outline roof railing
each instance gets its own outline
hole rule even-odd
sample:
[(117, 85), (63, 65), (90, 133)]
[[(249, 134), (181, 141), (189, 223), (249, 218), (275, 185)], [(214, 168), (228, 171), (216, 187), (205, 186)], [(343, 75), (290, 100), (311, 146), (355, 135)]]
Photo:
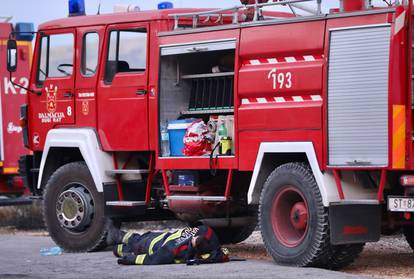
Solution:
[(238, 11), (242, 8), (237, 6), (231, 8), (219, 9), (201, 12), (190, 13), (170, 14), (169, 16), (174, 18), (174, 29), (179, 29), (179, 20), (186, 18), (191, 18), (192, 22), (193, 28), (197, 28), (200, 18), (204, 17), (203, 23), (209, 22), (212, 18), (216, 18), (215, 23), (224, 23), (224, 18), (232, 18), (232, 23), (238, 23)]
[[(251, 20), (254, 21), (265, 19), (262, 12), (262, 8), (274, 6), (288, 6), (294, 15), (298, 15), (294, 9), (298, 9), (306, 12), (312, 15), (322, 15), (322, 0), (284, 0), (280, 1), (276, 0), (270, 0), (264, 3), (260, 3), (256, 0), (256, 4), (250, 4), (221, 9), (217, 9), (208, 11), (189, 13), (170, 14), (169, 16), (174, 19), (174, 30), (180, 29), (180, 20), (191, 19), (192, 23), (192, 28), (197, 28), (200, 23), (229, 24), (231, 18), (231, 23), (235, 24), (239, 23), (241, 14), (242, 16), (245, 11), (255, 11)], [(398, 5), (406, 3), (411, 0), (382, 0), (389, 5)], [(372, 0), (365, 0), (365, 9), (369, 9), (372, 8)], [(316, 2), (316, 9), (303, 4), (308, 2)], [(343, 0), (339, 0), (341, 12), (343, 9)], [(273, 19), (275, 17), (269, 17)]]
[[(239, 17), (240, 13), (250, 9), (254, 11), (253, 21), (261, 20), (262, 14), (261, 9), (265, 7), (276, 6), (289, 6), (293, 12), (293, 8), (300, 9), (313, 14), (321, 14), (322, 12), (321, 6), (322, 0), (287, 0), (275, 2), (271, 1), (264, 3), (258, 3), (245, 5), (237, 6), (229, 8), (219, 9), (207, 11), (191, 13), (170, 14), (170, 17), (174, 17), (174, 29), (178, 29), (179, 27), (180, 20), (187, 19), (192, 19), (192, 27), (194, 28), (198, 27), (199, 23), (205, 23), (209, 22), (218, 23), (224, 23), (226, 18), (231, 19), (231, 23), (235, 24), (239, 22)], [(317, 9), (316, 11), (302, 5), (301, 4), (307, 2), (317, 2)], [(210, 20), (215, 19), (214, 22)]]
[[(394, 6), (402, 4), (406, 5), (409, 0), (381, 0), (390, 6)], [(365, 9), (369, 9), (373, 7), (372, 2), (372, 0), (364, 0), (365, 4), (364, 2)], [(343, 10), (343, 1), (345, 0), (339, 0), (340, 4), (340, 9)]]

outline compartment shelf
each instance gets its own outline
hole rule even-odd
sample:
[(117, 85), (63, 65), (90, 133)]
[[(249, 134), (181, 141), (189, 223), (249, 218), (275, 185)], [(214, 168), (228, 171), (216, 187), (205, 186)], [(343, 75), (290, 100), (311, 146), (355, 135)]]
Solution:
[(233, 114), (234, 112), (234, 108), (231, 108), (227, 109), (218, 109), (200, 110), (189, 110), (183, 111), (182, 110), (181, 115), (194, 115), (213, 114)]
[(220, 77), (211, 77), (195, 78), (191, 79), (191, 87), (188, 111), (202, 111), (222, 109), (226, 109), (234, 107), (234, 98), (233, 94), (234, 82), (234, 76), (230, 75), (225, 76), (221, 75)]
[(215, 73), (199, 74), (187, 75), (183, 75), (182, 74), (181, 79), (191, 79), (204, 78), (208, 78), (221, 77), (234, 76), (234, 72), (223, 72), (221, 73)]

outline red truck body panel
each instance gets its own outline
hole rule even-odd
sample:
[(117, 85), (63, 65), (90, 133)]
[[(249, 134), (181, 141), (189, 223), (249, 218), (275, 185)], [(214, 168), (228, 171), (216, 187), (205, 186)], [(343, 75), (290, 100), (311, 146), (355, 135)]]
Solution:
[[(7, 175), (14, 175), (18, 174), (18, 161), (20, 156), (29, 153), (29, 150), (25, 148), (23, 144), (22, 129), (19, 122), (20, 116), (20, 106), (26, 102), (27, 91), (17, 87), (10, 83), (10, 76), (6, 66), (7, 44), (7, 40), (12, 30), (12, 25), (9, 23), (0, 23), (0, 84), (1, 110), (0, 114), (1, 118), (1, 151), (0, 169), (2, 175), (0, 179), (0, 194), (5, 193), (22, 193), (24, 190), (22, 181), (14, 182)], [(19, 51), (18, 69), (13, 75), (13, 81), (23, 86), (28, 86), (29, 82), (29, 72), (32, 56), (32, 49), (31, 42), (22, 41), (18, 41), (18, 53)]]

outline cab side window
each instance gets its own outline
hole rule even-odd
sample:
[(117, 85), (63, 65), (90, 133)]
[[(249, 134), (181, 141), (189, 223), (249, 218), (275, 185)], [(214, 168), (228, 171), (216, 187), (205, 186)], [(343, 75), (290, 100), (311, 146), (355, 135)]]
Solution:
[(96, 72), (97, 72), (99, 52), (99, 34), (94, 32), (92, 33), (88, 33), (84, 35), (83, 42), (82, 54), (81, 65), (81, 71), (82, 75), (86, 77), (90, 77), (95, 76)]
[(40, 44), (40, 57), (38, 67), (37, 79), (37, 83), (40, 87), (46, 78), (55, 78), (68, 77), (72, 76), (73, 71), (74, 49), (74, 38), (73, 34), (55, 34), (57, 35), (42, 36)]
[(139, 29), (135, 30), (119, 30), (111, 31), (109, 37), (109, 42), (105, 74), (105, 81), (110, 84), (117, 73), (136, 72), (145, 72), (147, 61), (147, 31), (144, 29)]
[(42, 85), (43, 81), (46, 79), (48, 71), (48, 57), (47, 53), (48, 49), (48, 45), (49, 37), (42, 37), (40, 47), (40, 56), (38, 70), (37, 77), (37, 81), (38, 85)]

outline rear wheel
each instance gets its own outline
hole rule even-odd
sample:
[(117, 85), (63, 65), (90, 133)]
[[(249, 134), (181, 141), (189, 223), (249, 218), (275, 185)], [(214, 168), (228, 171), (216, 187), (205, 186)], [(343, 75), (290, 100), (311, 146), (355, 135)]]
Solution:
[(355, 244), (343, 245), (331, 246), (331, 256), (326, 262), (321, 264), (320, 266), (326, 268), (334, 270), (338, 270), (352, 264), (359, 255), (363, 250), (365, 244), (363, 243), (361, 244)]
[(351, 263), (362, 250), (363, 244), (351, 245), (341, 245), (335, 246), (330, 244), (328, 209), (324, 207), (318, 186), (309, 167), (302, 163), (289, 163), (280, 166), (270, 174), (262, 190), (259, 207), (259, 222), (264, 243), (268, 252), (277, 263), (294, 266), (309, 266), (336, 269), (341, 268)]
[(94, 182), (86, 165), (82, 162), (73, 162), (65, 165), (61, 167), (50, 177), (45, 188), (44, 195), (44, 200), (43, 213), (46, 225), (50, 235), (55, 242), (67, 252), (78, 252), (95, 251), (100, 250), (106, 247), (106, 219), (104, 216), (104, 204), (102, 195), (97, 192), (95, 186)]

